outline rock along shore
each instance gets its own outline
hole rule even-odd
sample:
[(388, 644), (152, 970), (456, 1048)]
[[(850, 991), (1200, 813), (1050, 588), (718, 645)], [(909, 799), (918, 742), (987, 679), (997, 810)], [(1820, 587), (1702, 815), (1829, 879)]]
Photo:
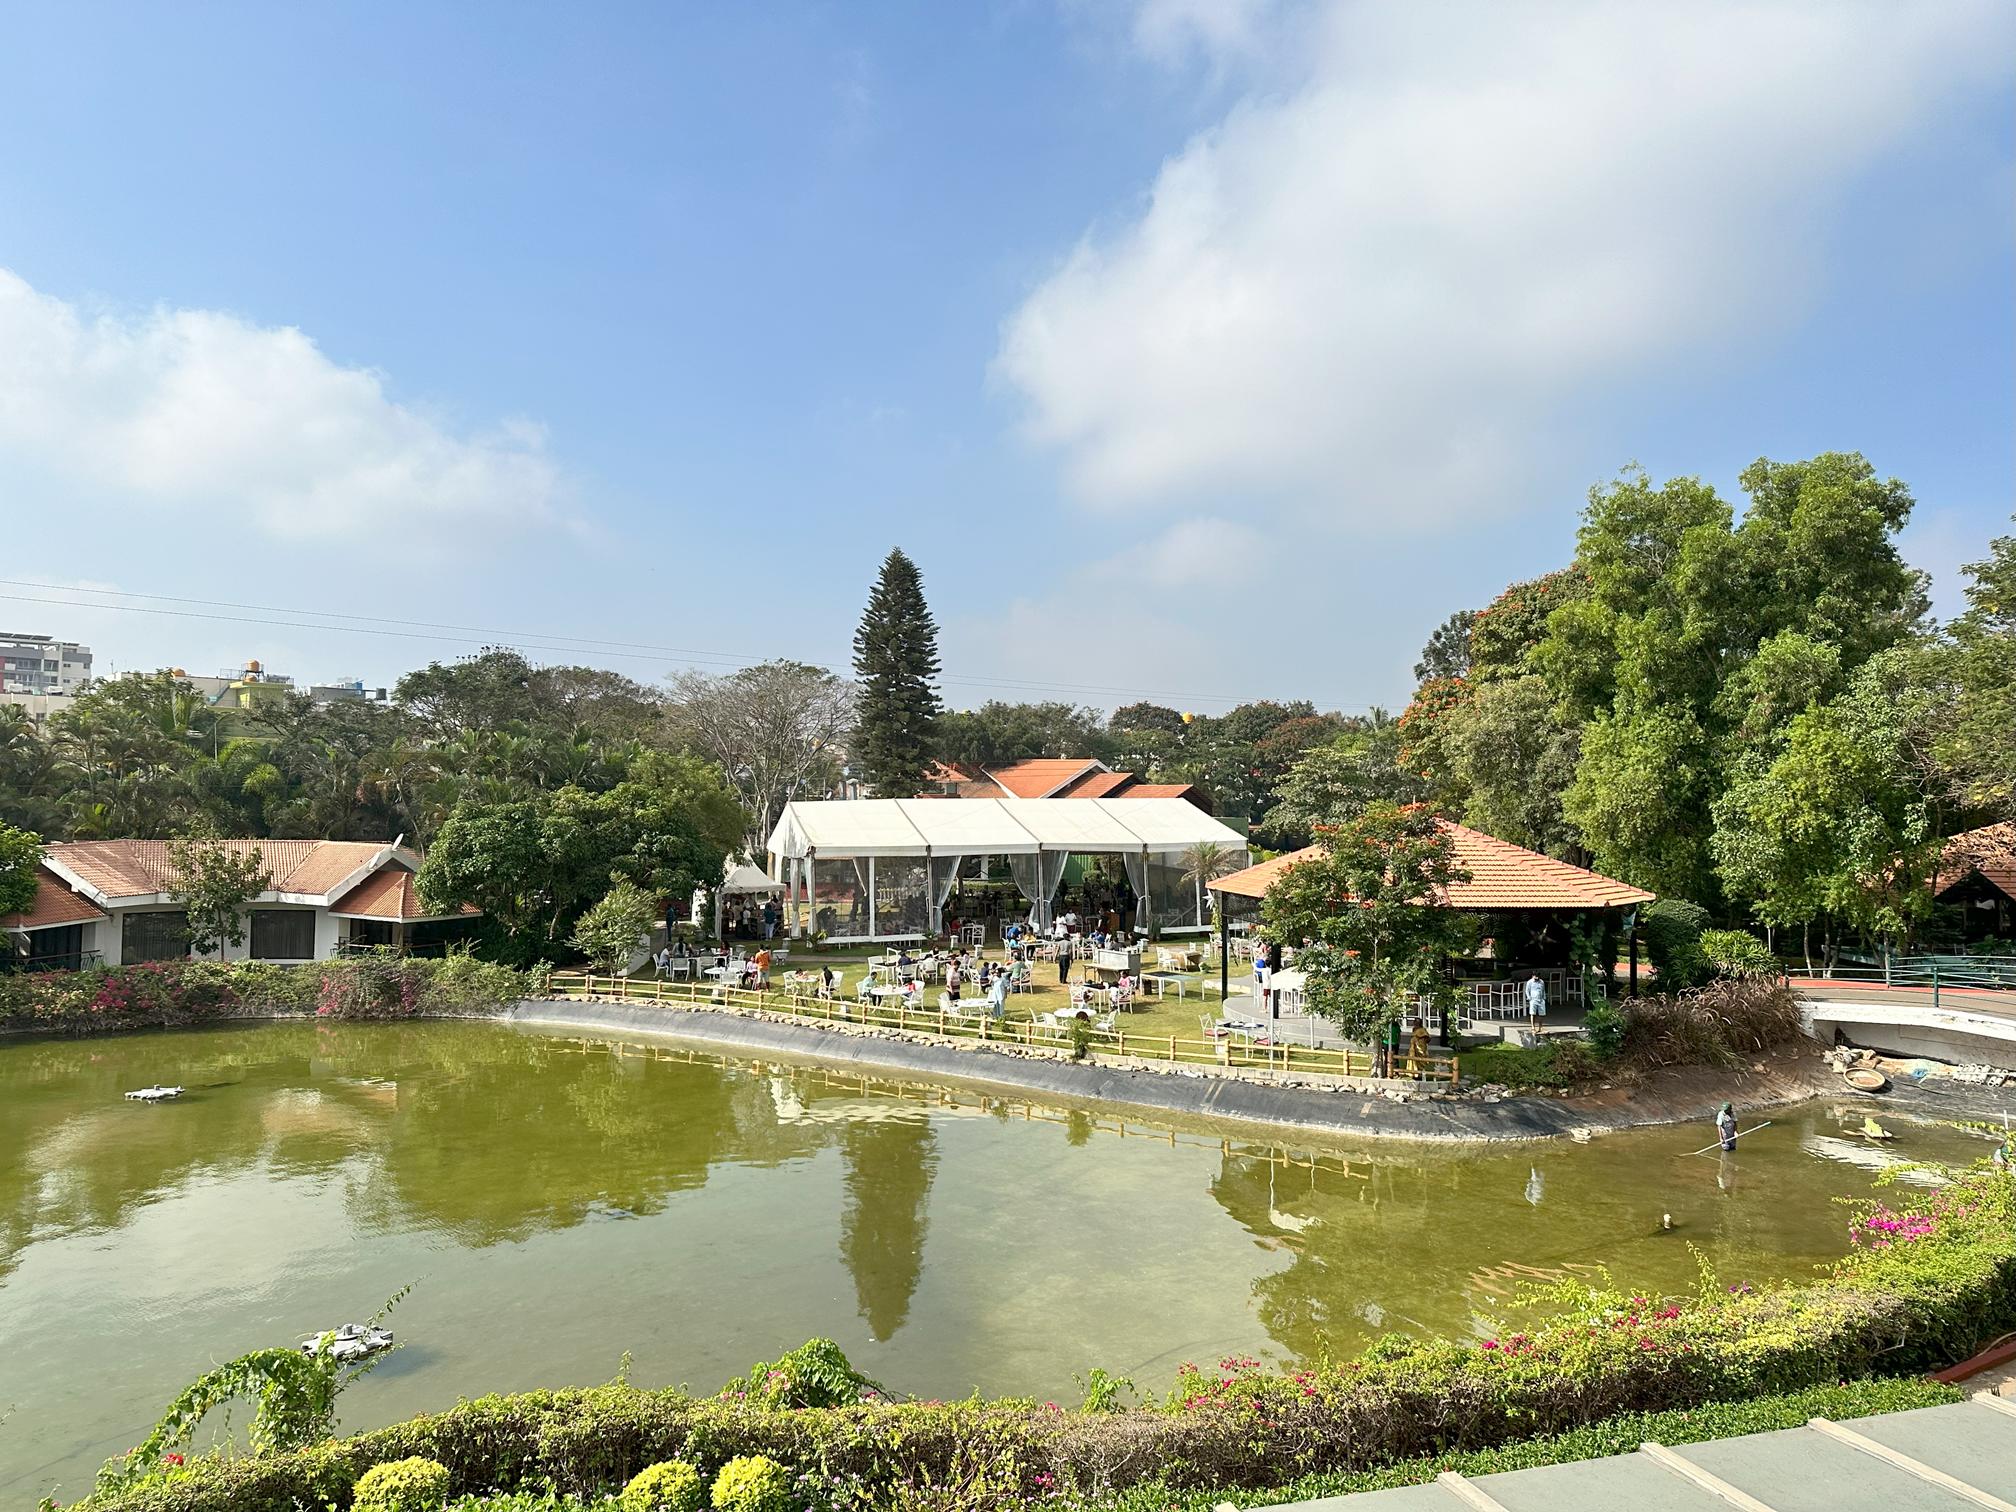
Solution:
[(1346, 1138), (1374, 1137), (1435, 1141), (1529, 1141), (1561, 1137), (1580, 1138), (1623, 1128), (1684, 1122), (1708, 1123), (1725, 1097), (1751, 1108), (1796, 1102), (1820, 1095), (1848, 1095), (1818, 1068), (1817, 1053), (1784, 1055), (1741, 1075), (1682, 1072), (1666, 1080), (1577, 1099), (1515, 1096), (1489, 1101), (1410, 1094), (1404, 1102), (1387, 1093), (1407, 1084), (1312, 1085), (1312, 1077), (1281, 1085), (1214, 1075), (1201, 1068), (1114, 1062), (1109, 1056), (1081, 1062), (1015, 1045), (941, 1042), (863, 1026), (807, 1022), (757, 1013), (602, 1001), (540, 999), (519, 1001), (500, 1014), (501, 1021), (530, 1028), (576, 1030), (672, 1041), (733, 1055), (800, 1059), (906, 1079), (974, 1084), (1067, 1100)]

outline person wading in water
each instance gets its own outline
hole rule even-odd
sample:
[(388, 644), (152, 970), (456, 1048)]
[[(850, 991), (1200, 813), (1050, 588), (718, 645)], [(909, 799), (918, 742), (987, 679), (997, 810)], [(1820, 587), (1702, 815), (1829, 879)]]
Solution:
[(1737, 1135), (1737, 1120), (1731, 1103), (1725, 1101), (1716, 1119), (1716, 1123), (1723, 1151), (1734, 1151)]

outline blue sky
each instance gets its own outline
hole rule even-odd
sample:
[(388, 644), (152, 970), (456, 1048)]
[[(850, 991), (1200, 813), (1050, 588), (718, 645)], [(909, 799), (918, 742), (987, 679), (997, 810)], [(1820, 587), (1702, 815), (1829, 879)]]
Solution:
[[(919, 560), (943, 629), (948, 697), (1071, 696), (1106, 705), (1142, 693), (1207, 711), (1246, 696), (1310, 697), (1329, 708), (1404, 701), (1416, 649), (1442, 616), (1566, 559), (1585, 490), (1629, 461), (1733, 485), (1748, 460), (1858, 448), (1921, 501), (1906, 544), (1950, 611), (1958, 567), (2009, 525), (2016, 459), (2016, 78), (2011, 11), (1986, 0), (1677, 7), (1297, 4), (1282, 0), (979, 0), (966, 5), (10, 7), (0, 68), (0, 512), (7, 520), (0, 622), (89, 639), (105, 662), (209, 671), (251, 655), (310, 679), (354, 672), (375, 683), (499, 630), (530, 632), (536, 658), (596, 660), (648, 679), (698, 652), (842, 663), (876, 561), (899, 543)], [(281, 607), (155, 615), (109, 610), (115, 591)], [(325, 615), (452, 623), (469, 631), (358, 636)]]

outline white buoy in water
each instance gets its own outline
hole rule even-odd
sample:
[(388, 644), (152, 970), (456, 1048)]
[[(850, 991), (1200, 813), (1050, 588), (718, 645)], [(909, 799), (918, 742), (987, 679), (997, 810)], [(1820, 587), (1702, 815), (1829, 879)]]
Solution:
[(147, 1102), (157, 1102), (175, 1099), (182, 1095), (184, 1088), (180, 1086), (153, 1085), (145, 1088), (128, 1091), (124, 1094), (126, 1099)]

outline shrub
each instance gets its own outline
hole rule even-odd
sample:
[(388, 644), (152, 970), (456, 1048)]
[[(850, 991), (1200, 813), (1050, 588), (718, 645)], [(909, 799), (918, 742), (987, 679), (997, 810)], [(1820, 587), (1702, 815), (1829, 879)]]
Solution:
[(724, 1387), (723, 1394), (773, 1407), (838, 1407), (888, 1394), (879, 1384), (857, 1371), (835, 1341), (816, 1337), (772, 1363), (758, 1363), (744, 1380)]
[(1682, 899), (1668, 897), (1644, 906), (1640, 911), (1640, 931), (1662, 992), (1674, 992), (1697, 984), (1706, 979), (1710, 965), (1702, 949), (1701, 936), (1709, 916), (1701, 906)]
[(531, 995), (543, 979), (461, 955), (435, 959), (372, 955), (298, 966), (278, 966), (267, 962), (163, 961), (69, 972), (0, 975), (0, 1028), (74, 1036), (308, 1013), (345, 1020), (494, 1013), (506, 1003)]
[(1584, 1015), (1584, 1030), (1588, 1038), (1589, 1047), (1598, 1058), (1605, 1061), (1614, 1059), (1623, 1049), (1626, 1030), (1625, 1020), (1621, 1012), (1606, 1000), (1592, 1004)]
[(1465, 1083), (1488, 1083), (1513, 1088), (1566, 1089), (1593, 1072), (1593, 1058), (1584, 1047), (1571, 1041), (1551, 1040), (1529, 1049), (1507, 1044), (1493, 1044), (1460, 1053), (1461, 1076)]
[(1704, 930), (1698, 939), (1701, 949), (1716, 977), (1739, 979), (1775, 976), (1778, 969), (1777, 962), (1763, 942), (1745, 930)]
[(686, 1460), (667, 1460), (648, 1466), (627, 1483), (620, 1498), (622, 1512), (701, 1512), (707, 1501), (705, 1482), (698, 1468)]
[(366, 1471), (356, 1483), (352, 1504), (354, 1512), (438, 1512), (445, 1505), (449, 1487), (449, 1471), (436, 1460), (415, 1456), (380, 1464)]
[(1759, 1051), (1797, 1039), (1803, 1028), (1798, 997), (1786, 986), (1766, 979), (1719, 980), (1692, 991), (1635, 999), (1625, 1010), (1625, 1044), (1629, 1055), (1649, 1065), (1688, 1064), (1730, 1066)]
[(712, 1506), (719, 1512), (791, 1512), (790, 1475), (782, 1465), (766, 1456), (737, 1456), (728, 1461), (716, 1478), (712, 1490)]

